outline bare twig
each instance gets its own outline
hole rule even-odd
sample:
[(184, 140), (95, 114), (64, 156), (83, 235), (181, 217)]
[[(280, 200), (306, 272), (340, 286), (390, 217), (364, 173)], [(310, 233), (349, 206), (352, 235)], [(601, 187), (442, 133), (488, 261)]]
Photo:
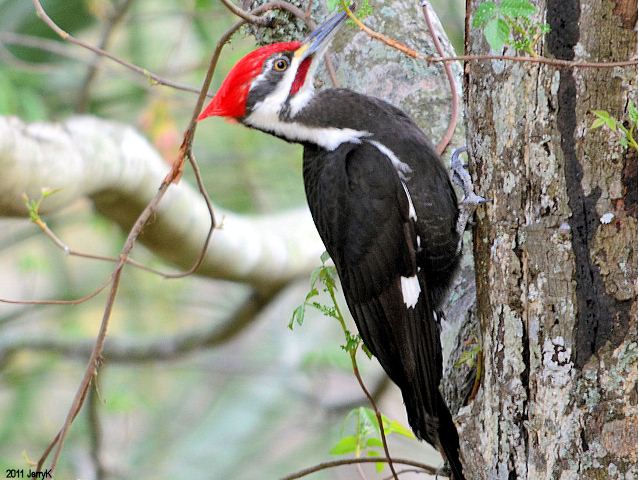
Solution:
[(345, 10), (349, 16), (358, 26), (363, 31), (373, 38), (403, 53), (412, 58), (418, 59), (429, 63), (433, 63), (463, 61), (482, 61), (501, 60), (522, 63), (529, 63), (544, 64), (562, 68), (608, 68), (635, 66), (639, 63), (636, 58), (628, 60), (604, 62), (592, 62), (574, 61), (541, 57), (501, 55), (463, 55), (444, 57), (425, 55), (413, 49), (393, 38), (389, 37), (374, 30), (366, 25), (344, 4)]
[(95, 383), (88, 393), (88, 402), (89, 406), (88, 413), (88, 418), (90, 442), (90, 451), (95, 473), (95, 480), (105, 480), (107, 473), (102, 460), (102, 426), (100, 422), (99, 413), (100, 402), (98, 377), (96, 375)]
[(269, 26), (270, 22), (269, 18), (257, 16), (238, 7), (230, 0), (221, 0), (224, 5), (234, 14), (247, 22), (260, 26)]
[[(400, 476), (404, 474), (411, 473), (422, 474), (426, 474), (428, 473), (423, 470), (419, 469), (407, 468), (409, 469), (403, 469), (397, 472), (397, 475)], [(383, 480), (393, 480), (393, 479), (392, 475), (384, 478)]]
[(105, 281), (102, 285), (85, 295), (76, 299), (66, 300), (20, 300), (0, 298), (0, 303), (27, 305), (77, 305), (85, 302), (93, 298), (103, 291), (113, 280), (113, 274), (111, 277)]
[[(395, 480), (398, 480), (388, 447), (386, 437), (382, 416), (374, 399), (366, 387), (360, 374), (356, 358), (357, 350), (359, 343), (353, 348), (348, 349), (349, 356), (351, 361), (353, 372), (361, 388), (375, 412), (376, 417), (378, 424), (385, 454), (388, 461), (389, 467), (393, 475)], [(349, 334), (345, 320), (336, 297), (334, 288), (330, 287), (326, 289), (332, 301), (335, 312), (335, 317), (339, 323), (344, 333), (348, 344)]]
[[(111, 277), (111, 289), (105, 306), (99, 331), (82, 380), (61, 429), (45, 451), (38, 463), (38, 470), (41, 470), (50, 453), (55, 448), (50, 466), (52, 472), (55, 471), (69, 429), (84, 403), (92, 378), (96, 375), (101, 362), (110, 318), (117, 294), (121, 276), (126, 260), (148, 220), (155, 212), (159, 203), (172, 183), (179, 181), (182, 173), (184, 161), (187, 157), (191, 164), (195, 164), (191, 149), (196, 127), (196, 120), (202, 108), (223, 46), (244, 21), (242, 20), (231, 27), (221, 38), (213, 54), (189, 124), (185, 132), (178, 156), (171, 169), (162, 182), (155, 196), (142, 212), (131, 229), (120, 253), (120, 257)], [(108, 53), (75, 39), (59, 27), (48, 17), (39, 0), (33, 0), (38, 15), (55, 31), (64, 39), (66, 39), (121, 63), (120, 59)], [(208, 249), (208, 241), (215, 226), (213, 211), (210, 209), (211, 219), (211, 230), (202, 251)], [(261, 13), (276, 6), (266, 4), (256, 9), (252, 13)], [(202, 253), (191, 270), (195, 270), (201, 262)], [(204, 188), (198, 178), (199, 188)], [(200, 175), (196, 166), (196, 176)], [(207, 203), (210, 208), (210, 202), (206, 196)]]
[[(452, 68), (449, 62), (444, 62), (444, 68), (449, 84), (451, 92), (451, 113), (447, 129), (442, 138), (436, 147), (437, 153), (441, 155), (445, 150), (453, 137), (458, 118), (458, 97), (457, 86), (453, 75)], [(422, 0), (421, 4), (424, 18), (436, 49), (440, 57), (446, 57), (429, 15), (429, 10), (430, 6), (428, 0)]]
[[(74, 256), (81, 258), (112, 262), (118, 262), (117, 258), (81, 252), (71, 248), (54, 233), (47, 224), (47, 223), (40, 218), (33, 220), (33, 221), (47, 237), (51, 239), (55, 245), (63, 251), (65, 255)], [(131, 258), (127, 258), (126, 263), (132, 266), (148, 272), (156, 274), (169, 279), (173, 274), (169, 274), (145, 265)]]
[(77, 51), (56, 40), (13, 32), (4, 31), (0, 33), (0, 42), (8, 44), (17, 45), (33, 49), (45, 51), (64, 57), (85, 61), (86, 59), (84, 54), (76, 53)]
[(353, 372), (356, 377), (361, 388), (365, 394), (375, 413), (380, 431), (380, 435), (382, 440), (384, 452), (388, 460), (388, 464), (394, 480), (398, 480), (397, 474), (395, 470), (394, 465), (389, 452), (382, 416), (380, 411), (374, 399), (366, 387), (360, 374), (356, 359), (356, 351), (352, 350), (350, 354)]
[[(113, 363), (134, 363), (164, 361), (171, 361), (201, 350), (213, 348), (225, 343), (246, 329), (280, 292), (281, 288), (266, 292), (254, 291), (225, 320), (203, 329), (199, 328), (163, 338), (147, 341), (134, 341), (111, 336), (102, 353), (104, 360)], [(43, 336), (25, 335), (24, 337), (12, 338), (8, 337), (0, 338), (0, 359), (5, 359), (18, 352), (56, 353), (71, 359), (85, 360), (92, 352), (95, 341)]]
[[(52, 472), (55, 471), (69, 429), (84, 403), (92, 378), (96, 375), (102, 360), (102, 355), (110, 318), (117, 294), (121, 276), (127, 258), (147, 222), (156, 210), (159, 203), (173, 182), (179, 179), (185, 158), (190, 151), (196, 127), (195, 121), (203, 105), (223, 43), (221, 42), (213, 55), (188, 128), (184, 135), (184, 140), (180, 150), (180, 154), (169, 173), (162, 182), (156, 195), (139, 216), (131, 230), (120, 253), (120, 257), (111, 277), (111, 289), (105, 306), (99, 331), (82, 380), (61, 429), (45, 451), (38, 462), (38, 470), (41, 470), (51, 451), (55, 448), (50, 466)], [(44, 10), (39, 0), (33, 0), (38, 15), (55, 31), (64, 39), (71, 41), (75, 40), (51, 20)], [(118, 61), (117, 57), (109, 54), (105, 51), (76, 40), (75, 42), (93, 51)]]
[(165, 79), (154, 74), (143, 68), (126, 61), (102, 49), (85, 42), (74, 37), (57, 25), (48, 15), (42, 6), (40, 0), (32, 0), (38, 16), (44, 22), (59, 36), (64, 40), (76, 45), (80, 46), (101, 56), (108, 58), (121, 65), (147, 78), (156, 84), (167, 86), (179, 90), (199, 93), (198, 89)]
[[(97, 47), (102, 50), (106, 49), (117, 26), (123, 18), (134, 0), (122, 0), (122, 2), (117, 6), (109, 17), (101, 35), (100, 40)], [(85, 112), (88, 105), (90, 92), (92, 84), (96, 77), (101, 57), (100, 53), (96, 55), (87, 72), (80, 91), (76, 105), (76, 112)]]
[(354, 458), (335, 460), (321, 463), (288, 475), (281, 478), (280, 480), (296, 480), (320, 471), (341, 466), (348, 465), (366, 463), (380, 463), (378, 462), (400, 464), (419, 468), (426, 473), (432, 475), (436, 475), (438, 471), (436, 468), (430, 465), (408, 459), (400, 458), (373, 457), (363, 458)]

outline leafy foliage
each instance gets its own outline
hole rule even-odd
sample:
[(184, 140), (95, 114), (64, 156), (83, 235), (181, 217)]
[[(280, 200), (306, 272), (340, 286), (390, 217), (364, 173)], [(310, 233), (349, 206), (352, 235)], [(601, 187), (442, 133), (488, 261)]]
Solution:
[(593, 113), (596, 117), (590, 128), (595, 129), (605, 127), (614, 132), (617, 132), (619, 136), (619, 143), (625, 148), (631, 147), (636, 151), (638, 147), (637, 140), (637, 133), (638, 115), (637, 108), (634, 102), (630, 101), (628, 107), (628, 117), (626, 123), (616, 119), (607, 111), (603, 110), (593, 110)]
[[(372, 14), (373, 10), (368, 0), (363, 0), (360, 5), (355, 8), (354, 12), (358, 18), (362, 19)], [(344, 9), (347, 7), (351, 8), (351, 5), (344, 0), (327, 0), (326, 4), (329, 11), (332, 12), (336, 11), (341, 8)], [(351, 24), (355, 23), (349, 19), (347, 23)]]
[(38, 199), (31, 199), (27, 194), (23, 194), (23, 199), (26, 207), (28, 211), (29, 217), (32, 222), (37, 223), (41, 220), (39, 210), (42, 203), (46, 198), (60, 191), (60, 189), (53, 189), (45, 187), (40, 190), (42, 191)]
[[(347, 326), (336, 299), (336, 268), (327, 264), (331, 257), (325, 251), (321, 256), (322, 265), (313, 271), (310, 278), (310, 289), (305, 298), (304, 302), (295, 309), (288, 326), (292, 329), (296, 323), (302, 326), (307, 306), (311, 306), (321, 312), (324, 316), (336, 319), (339, 323), (342, 329), (345, 341), (341, 348), (348, 353), (354, 369), (356, 365), (355, 356), (360, 345), (369, 359), (373, 356), (363, 343), (359, 334), (352, 334)], [(381, 455), (377, 448), (383, 448), (380, 426), (375, 411), (365, 407), (359, 407), (350, 411), (345, 418), (345, 422), (355, 418), (354, 433), (342, 436), (329, 452), (334, 455), (353, 454), (358, 458), (362, 455), (375, 456)], [(385, 435), (397, 434), (413, 439), (415, 438), (412, 432), (400, 423), (381, 414)], [(325, 305), (314, 299), (319, 296), (320, 290), (329, 295), (332, 305)], [(385, 463), (379, 461), (375, 466), (378, 472), (383, 470)]]
[[(381, 438), (381, 433), (378, 421), (374, 410), (366, 407), (358, 407), (351, 410), (347, 415), (343, 423), (353, 420), (353, 433), (344, 436), (338, 440), (330, 450), (331, 455), (338, 455), (353, 454), (357, 458), (363, 455), (376, 457), (381, 455), (379, 448), (383, 448), (383, 442)], [(403, 436), (411, 439), (415, 439), (413, 433), (406, 427), (397, 421), (393, 420), (382, 414), (382, 419), (385, 435), (388, 436), (394, 434)], [(382, 462), (376, 462), (376, 470), (380, 473), (386, 464)]]
[(503, 0), (498, 4), (491, 1), (484, 2), (477, 7), (472, 24), (473, 28), (482, 28), (486, 39), (493, 51), (498, 52), (507, 44), (518, 52), (522, 51), (532, 56), (536, 56), (535, 47), (542, 36), (550, 31), (550, 25), (533, 20), (538, 8), (528, 0)]

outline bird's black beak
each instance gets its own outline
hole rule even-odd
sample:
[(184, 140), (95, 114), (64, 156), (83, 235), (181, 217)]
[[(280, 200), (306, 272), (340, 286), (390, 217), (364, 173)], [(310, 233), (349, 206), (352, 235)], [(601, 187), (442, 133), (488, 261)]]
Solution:
[(321, 56), (324, 52), (335, 34), (348, 16), (345, 11), (340, 11), (330, 17), (320, 25), (307, 37), (299, 48), (295, 51), (295, 57), (302, 60), (310, 56), (316, 55)]

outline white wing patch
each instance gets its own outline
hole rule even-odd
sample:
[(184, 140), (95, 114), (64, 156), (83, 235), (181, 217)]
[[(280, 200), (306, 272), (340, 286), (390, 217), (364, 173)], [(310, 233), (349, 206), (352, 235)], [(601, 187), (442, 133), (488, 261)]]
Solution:
[[(401, 182), (404, 190), (409, 204), (409, 218), (416, 222), (417, 218), (417, 217), (413, 202), (410, 194), (406, 185), (403, 180)], [(418, 240), (419, 242), (419, 238), (418, 236)]]
[(405, 163), (400, 160), (391, 150), (384, 145), (377, 141), (369, 140), (369, 143), (376, 147), (380, 152), (387, 156), (395, 168), (401, 180), (406, 180), (406, 175), (412, 173), (412, 169)]
[(418, 301), (421, 290), (419, 283), (418, 277), (415, 275), (411, 277), (400, 277), (403, 300), (407, 308), (414, 308)]

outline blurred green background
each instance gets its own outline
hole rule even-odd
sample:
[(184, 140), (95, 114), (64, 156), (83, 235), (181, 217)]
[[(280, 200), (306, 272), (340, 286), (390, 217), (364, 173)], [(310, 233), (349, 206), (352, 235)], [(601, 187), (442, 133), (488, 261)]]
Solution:
[[(73, 425), (56, 478), (163, 479), (194, 478), (233, 479), (275, 478), (332, 457), (328, 450), (354, 427), (343, 419), (350, 408), (365, 403), (349, 367), (347, 355), (340, 350), (340, 330), (330, 320), (310, 312), (304, 325), (291, 332), (287, 327), (293, 308), (304, 299), (308, 281), (288, 287), (252, 324), (222, 345), (198, 351), (172, 362), (108, 363), (101, 371), (99, 394), (94, 400), (101, 432), (96, 438), (96, 423), (86, 407)], [(81, 92), (93, 54), (60, 40), (36, 17), (30, 0), (0, 0), (0, 115), (15, 115), (27, 121), (54, 121), (78, 113), (95, 115), (135, 126), (147, 136), (167, 160), (174, 157), (195, 102), (195, 95), (155, 85), (104, 58), (85, 102)], [(281, 210), (304, 202), (301, 174), (301, 148), (214, 118), (199, 127), (194, 147), (208, 189), (217, 204), (236, 211), (258, 213)], [(138, 0), (132, 2), (107, 48), (115, 54), (166, 78), (199, 87), (215, 40), (235, 19), (215, 0)], [(0, 348), (0, 473), (9, 468), (29, 469), (29, 460), (36, 460), (61, 425), (84, 368), (84, 361), (50, 353), (22, 352), (3, 359)], [(167, 281), (138, 270), (126, 269), (108, 337), (142, 341), (162, 338), (222, 323), (248, 293), (244, 286), (194, 277)], [(109, 264), (66, 257), (26, 219), (0, 220), (0, 298), (77, 298), (102, 283), (112, 270)], [(104, 304), (104, 295), (78, 306), (12, 306), (0, 303), (0, 340), (44, 336), (71, 342), (94, 338)], [(80, 202), (46, 219), (55, 232), (75, 248), (105, 255), (117, 255), (124, 239), (123, 231), (93, 212), (90, 202)], [(81, 39), (96, 45), (118, 2), (109, 0), (49, 0), (42, 3), (58, 24)], [(432, 2), (459, 53), (463, 45), (463, 0)], [(212, 84), (215, 89), (236, 60), (254, 47), (251, 39), (240, 33), (224, 51)], [(392, 454), (424, 461), (439, 462), (429, 447), (402, 437), (392, 437)], [(405, 416), (399, 392), (391, 386), (380, 396), (382, 411), (405, 424)], [(373, 388), (383, 378), (375, 361), (360, 360), (366, 380)], [(315, 479), (358, 479), (355, 469), (347, 468), (316, 473)], [(141, 247), (136, 247), (135, 258), (151, 266), (168, 268)], [(367, 478), (383, 478), (374, 469), (365, 467)], [(94, 450), (98, 449), (101, 467), (96, 469)], [(408, 474), (402, 478), (427, 478)]]

